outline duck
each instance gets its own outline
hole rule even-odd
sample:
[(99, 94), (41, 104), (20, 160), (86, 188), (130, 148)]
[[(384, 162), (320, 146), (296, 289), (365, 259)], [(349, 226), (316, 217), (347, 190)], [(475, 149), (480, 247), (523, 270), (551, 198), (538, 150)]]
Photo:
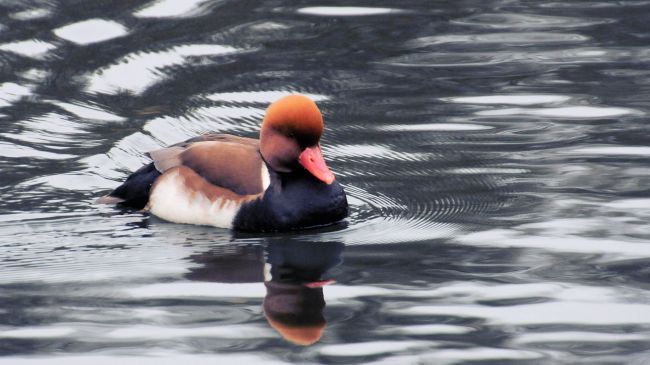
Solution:
[(98, 199), (97, 203), (112, 204), (142, 210), (169, 222), (212, 226), (240, 231), (274, 232), (308, 228), (333, 224), (348, 216), (348, 205), (345, 192), (329, 168), (323, 156), (320, 142), (324, 129), (322, 113), (314, 101), (305, 95), (291, 94), (271, 103), (266, 110), (257, 139), (218, 133), (208, 133), (146, 154), (153, 161), (131, 174), (122, 184), (106, 195)]

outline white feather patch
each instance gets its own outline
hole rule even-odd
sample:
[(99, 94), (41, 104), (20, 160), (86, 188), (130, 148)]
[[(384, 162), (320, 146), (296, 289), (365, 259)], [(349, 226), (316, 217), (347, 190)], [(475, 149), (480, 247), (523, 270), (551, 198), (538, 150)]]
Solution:
[(153, 187), (149, 199), (150, 213), (171, 222), (214, 226), (222, 228), (232, 228), (233, 221), (241, 206), (240, 202), (222, 198), (211, 201), (200, 191), (192, 191), (188, 189), (178, 171), (172, 170), (162, 175)]
[(263, 271), (264, 277), (264, 281), (267, 282), (272, 280), (272, 276), (271, 271), (272, 266), (268, 263), (265, 263), (264, 266)]
[(266, 191), (266, 190), (270, 184), (270, 174), (267, 167), (265, 163), (263, 161), (261, 169), (262, 189), (262, 191)]

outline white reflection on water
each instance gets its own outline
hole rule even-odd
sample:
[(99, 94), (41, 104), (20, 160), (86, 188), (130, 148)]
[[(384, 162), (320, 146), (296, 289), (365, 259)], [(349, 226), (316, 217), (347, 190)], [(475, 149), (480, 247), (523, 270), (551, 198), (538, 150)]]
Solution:
[(239, 325), (229, 325), (221, 324), (217, 326), (185, 327), (153, 326), (149, 325), (139, 325), (120, 328), (116, 329), (105, 334), (105, 338), (116, 340), (136, 340), (147, 339), (162, 340), (166, 339), (173, 340), (183, 338), (201, 337), (206, 338), (246, 339), (274, 338), (278, 335), (267, 326), (263, 327), (258, 325), (245, 324)]
[(386, 145), (347, 144), (349, 145), (338, 145), (334, 147), (323, 146), (324, 154), (330, 158), (355, 156), (357, 158), (368, 158), (385, 159), (409, 161), (419, 161), (430, 158), (432, 156), (427, 153), (411, 153), (398, 151)]
[(92, 105), (81, 102), (70, 103), (55, 101), (51, 101), (52, 103), (73, 114), (80, 118), (113, 122), (121, 122), (126, 120), (126, 118), (120, 116), (110, 112), (96, 105)]
[(210, 44), (189, 44), (173, 47), (162, 51), (152, 52), (136, 52), (123, 57), (112, 65), (97, 71), (88, 77), (89, 84), (86, 89), (89, 93), (98, 93), (115, 94), (119, 92), (130, 92), (139, 95), (152, 85), (166, 78), (166, 74), (161, 69), (166, 67), (188, 63), (188, 58), (195, 56), (211, 56), (232, 54), (241, 50), (233, 47)]
[(81, 171), (83, 172), (68, 172), (60, 174), (53, 174), (48, 176), (31, 179), (22, 186), (46, 186), (51, 188), (63, 190), (96, 192), (112, 188), (116, 185), (113, 180), (109, 180), (95, 174)]
[(491, 230), (467, 234), (456, 239), (460, 243), (477, 246), (503, 247), (514, 248), (534, 248), (549, 251), (600, 254), (606, 254), (627, 257), (650, 257), (650, 245), (645, 241), (632, 241), (628, 238), (592, 238), (576, 236), (554, 236), (541, 234), (529, 235), (523, 233), (515, 230), (505, 229), (494, 229)]
[(12, 105), (15, 102), (26, 96), (31, 95), (31, 89), (25, 86), (10, 82), (7, 82), (0, 84), (0, 108)]
[(413, 132), (422, 131), (475, 131), (491, 129), (493, 128), (492, 126), (460, 123), (431, 123), (429, 124), (421, 124), (399, 125), (386, 125), (377, 127), (378, 130), (389, 131), (415, 131)]
[[(616, 209), (620, 209), (628, 211), (631, 210), (642, 210), (650, 214), (650, 199), (646, 198), (639, 198), (637, 199), (623, 199), (611, 201), (603, 204), (603, 206), (612, 208)], [(647, 152), (650, 156), (650, 148)]]
[(39, 19), (47, 17), (52, 14), (52, 10), (47, 8), (31, 8), (33, 9), (28, 9), (10, 14), (9, 17), (14, 19), (23, 21)]
[(493, 43), (501, 45), (508, 44), (517, 44), (522, 45), (552, 43), (570, 43), (587, 41), (590, 37), (574, 33), (527, 32), (519, 33), (495, 33), (473, 34), (459, 34), (441, 35), (418, 38), (406, 44), (414, 47), (424, 47), (432, 45), (451, 43), (457, 43), (474, 45), (479, 44), (491, 44)]
[[(128, 223), (141, 221), (142, 215), (136, 213), (104, 219), (97, 216), (97, 210), (93, 214), (85, 215), (79, 213), (75, 216), (46, 219), (25, 219), (19, 222), (14, 221), (5, 223), (0, 227), (4, 233), (0, 245), (5, 253), (2, 258), (14, 264), (0, 266), (0, 275), (3, 279), (3, 283), (84, 283), (111, 281), (118, 282), (126, 278), (133, 280), (170, 275), (181, 275), (188, 270), (188, 264), (184, 259), (195, 250), (189, 247), (161, 242), (152, 238), (148, 244), (143, 244), (140, 230), (130, 227)], [(63, 202), (60, 210), (69, 211), (65, 206), (71, 202)], [(59, 232), (56, 236), (51, 232)]]
[(543, 94), (512, 94), (508, 95), (495, 95), (477, 96), (457, 97), (443, 98), (442, 100), (456, 103), (479, 104), (502, 104), (525, 105), (530, 105), (554, 103), (567, 101), (571, 98), (565, 95)]
[(123, 36), (127, 34), (127, 30), (122, 24), (112, 21), (101, 19), (90, 19), (70, 24), (53, 30), (56, 36), (80, 45), (85, 45), (104, 41)]
[(134, 171), (142, 166), (151, 162), (150, 158), (145, 155), (146, 152), (160, 148), (160, 144), (155, 139), (148, 135), (140, 132), (136, 132), (123, 138), (119, 141), (105, 154), (96, 157), (96, 159), (87, 160), (97, 166), (97, 161), (101, 164), (107, 164), (102, 166), (102, 173), (106, 170), (118, 170), (125, 169), (128, 171)]
[(520, 116), (524, 115), (531, 116), (537, 116), (559, 118), (574, 118), (578, 119), (601, 118), (608, 118), (622, 116), (626, 115), (641, 114), (640, 112), (633, 109), (614, 107), (578, 106), (563, 106), (565, 107), (547, 108), (514, 108), (479, 111), (474, 114), (480, 116)]
[(585, 147), (575, 148), (570, 150), (566, 150), (565, 153), (595, 156), (650, 156), (650, 147), (644, 146), (614, 146), (600, 145), (602, 146)]
[(20, 73), (20, 77), (31, 83), (36, 84), (45, 81), (48, 76), (50, 76), (50, 72), (47, 70), (36, 68), (32, 68)]
[(306, 7), (298, 9), (297, 12), (303, 14), (326, 16), (360, 16), (379, 15), (402, 12), (403, 10), (391, 8), (371, 7), (334, 6), (329, 7), (327, 6), (319, 6), (317, 7)]
[(0, 358), (0, 364), (17, 365), (52, 365), (53, 363), (71, 365), (116, 365), (119, 361), (119, 365), (177, 365), (181, 364), (204, 365), (227, 364), (250, 364), (281, 365), (295, 364), (294, 361), (283, 361), (263, 355), (249, 354), (251, 355), (229, 354), (223, 353), (218, 355), (206, 354), (189, 355), (182, 352), (171, 352), (166, 348), (141, 350), (123, 353), (107, 352), (98, 352), (92, 355), (53, 355), (42, 357), (37, 356), (27, 357), (12, 357), (7, 360)]
[(454, 174), (472, 175), (475, 174), (524, 174), (532, 172), (530, 169), (516, 168), (490, 167), (473, 167), (471, 168), (458, 168), (446, 170), (446, 172)]
[(263, 298), (266, 294), (266, 289), (263, 283), (238, 283), (234, 284), (228, 283), (200, 282), (175, 282), (167, 284), (156, 284), (140, 287), (130, 288), (125, 290), (126, 294), (132, 297), (139, 298), (178, 298), (182, 297), (205, 298)]
[(642, 304), (612, 303), (584, 302), (580, 301), (565, 301), (561, 302), (554, 302), (493, 307), (481, 305), (435, 305), (415, 306), (394, 311), (392, 312), (407, 315), (430, 316), (444, 316), (481, 318), (493, 324), (506, 325), (533, 325), (556, 324), (571, 325), (575, 324), (590, 325), (625, 325), (650, 324), (650, 305)]
[(76, 145), (93, 145), (92, 140), (84, 140), (79, 137), (88, 133), (87, 129), (85, 124), (66, 115), (52, 112), (25, 120), (20, 123), (22, 131), (15, 133), (1, 133), (5, 137), (26, 142), (33, 145), (41, 147), (62, 149)]
[(455, 364), (459, 363), (463, 364), (476, 361), (496, 361), (511, 362), (515, 361), (541, 359), (545, 357), (540, 353), (533, 351), (515, 350), (504, 348), (499, 348), (481, 347), (477, 347), (457, 349), (440, 349), (416, 356), (394, 356), (368, 363), (372, 365), (414, 364), (433, 364), (440, 365)]
[(165, 116), (151, 120), (145, 125), (144, 130), (159, 141), (164, 145), (175, 143), (209, 132), (224, 132), (238, 134), (245, 132), (258, 133), (260, 121), (264, 114), (264, 109), (255, 107), (219, 106), (211, 106), (209, 107), (202, 107), (191, 110), (187, 115), (180, 118), (169, 117)]
[(13, 143), (4, 142), (0, 142), (0, 156), (18, 158), (28, 157), (32, 158), (41, 159), (49, 159), (58, 160), (67, 159), (75, 157), (75, 155), (58, 153), (54, 153), (45, 151), (41, 151), (27, 146), (23, 146)]
[(48, 52), (58, 47), (54, 44), (43, 41), (37, 40), (26, 40), (24, 41), (20, 41), (2, 44), (0, 44), (0, 51), (6, 51), (14, 53), (20, 55), (32, 58), (39, 59), (43, 58)]
[(321, 346), (318, 350), (318, 353), (323, 356), (342, 357), (355, 357), (377, 355), (391, 353), (396, 353), (408, 351), (414, 351), (420, 348), (428, 348), (431, 346), (431, 342), (422, 341), (380, 341), (342, 344)]
[(576, 331), (557, 331), (557, 332), (523, 333), (512, 340), (512, 343), (519, 344), (526, 344), (543, 343), (547, 344), (552, 343), (574, 343), (597, 342), (611, 343), (629, 341), (646, 341), (650, 340), (650, 336), (646, 334), (632, 333), (616, 333)]
[(0, 338), (27, 339), (39, 339), (56, 338), (67, 337), (78, 331), (73, 327), (63, 327), (51, 326), (49, 327), (22, 327), (11, 329), (0, 330)]
[(408, 336), (420, 335), (424, 336), (429, 335), (439, 335), (443, 334), (448, 335), (457, 335), (469, 333), (475, 331), (475, 328), (464, 326), (440, 324), (425, 324), (421, 325), (406, 325), (395, 327), (380, 328), (376, 332), (383, 334), (410, 335)]
[(423, 361), (429, 361), (436, 364), (443, 364), (464, 363), (470, 361), (488, 361), (493, 360), (510, 361), (525, 360), (540, 359), (544, 357), (541, 353), (532, 351), (516, 350), (504, 348), (475, 347), (467, 349), (446, 349), (434, 352), (430, 355), (424, 357)]
[(649, 50), (641, 48), (628, 48), (624, 49), (618, 48), (580, 47), (578, 48), (570, 48), (546, 50), (534, 52), (516, 51), (470, 52), (415, 52), (411, 54), (389, 58), (379, 62), (389, 65), (405, 67), (471, 67), (495, 65), (507, 65), (515, 69), (519, 69), (511, 63), (518, 63), (526, 65), (553, 65), (576, 64), (606, 63), (647, 57)]
[(585, 27), (613, 22), (615, 20), (611, 19), (580, 17), (581, 18), (535, 14), (524, 14), (501, 12), (503, 13), (485, 13), (471, 16), (451, 21), (453, 23), (463, 25), (500, 29), (506, 29), (510, 28), (515, 29), (519, 28), (524, 29), (547, 28), (572, 28)]
[(316, 102), (322, 102), (330, 99), (330, 96), (298, 91), (291, 91), (272, 90), (268, 91), (253, 91), (231, 92), (218, 93), (210, 94), (205, 96), (208, 100), (235, 103), (261, 103), (266, 104), (271, 103), (285, 96), (298, 93), (307, 96)]
[(175, 0), (156, 0), (133, 14), (135, 17), (142, 18), (176, 18), (191, 17), (201, 15), (203, 15), (202, 10), (203, 10), (202, 6), (210, 2), (214, 3), (214, 1), (206, 0), (185, 0), (181, 1)]

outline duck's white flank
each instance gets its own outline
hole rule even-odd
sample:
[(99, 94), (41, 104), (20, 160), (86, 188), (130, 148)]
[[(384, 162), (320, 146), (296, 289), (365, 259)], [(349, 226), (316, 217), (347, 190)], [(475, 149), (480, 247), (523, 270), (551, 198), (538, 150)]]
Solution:
[(193, 191), (186, 186), (184, 177), (180, 175), (179, 170), (170, 170), (159, 177), (150, 194), (149, 201), (149, 209), (151, 213), (161, 218), (172, 222), (202, 225), (209, 225), (224, 228), (232, 228), (233, 221), (243, 202), (220, 198), (211, 200), (200, 191)]
[(266, 191), (266, 190), (270, 184), (270, 174), (267, 167), (265, 163), (263, 161), (261, 169), (262, 189), (262, 191)]

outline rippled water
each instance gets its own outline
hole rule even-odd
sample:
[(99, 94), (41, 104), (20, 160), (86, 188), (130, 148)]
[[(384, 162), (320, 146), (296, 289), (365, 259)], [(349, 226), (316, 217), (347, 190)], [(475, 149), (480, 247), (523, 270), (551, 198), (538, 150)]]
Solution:
[[(0, 363), (14, 365), (56, 363), (75, 364), (358, 363), (381, 364), (523, 363), (530, 364), (647, 364), (650, 360), (650, 126), (650, 1), (376, 1), (351, 7), (349, 2), (229, 1), (85, 1), (1, 0), (0, 13)], [(212, 130), (254, 136), (267, 103), (293, 91), (308, 94), (318, 102), (326, 119), (325, 156), (349, 195), (352, 216), (343, 224), (316, 231), (268, 235), (244, 235), (214, 228), (171, 224), (138, 212), (97, 205), (93, 201), (147, 161), (144, 152)]]

